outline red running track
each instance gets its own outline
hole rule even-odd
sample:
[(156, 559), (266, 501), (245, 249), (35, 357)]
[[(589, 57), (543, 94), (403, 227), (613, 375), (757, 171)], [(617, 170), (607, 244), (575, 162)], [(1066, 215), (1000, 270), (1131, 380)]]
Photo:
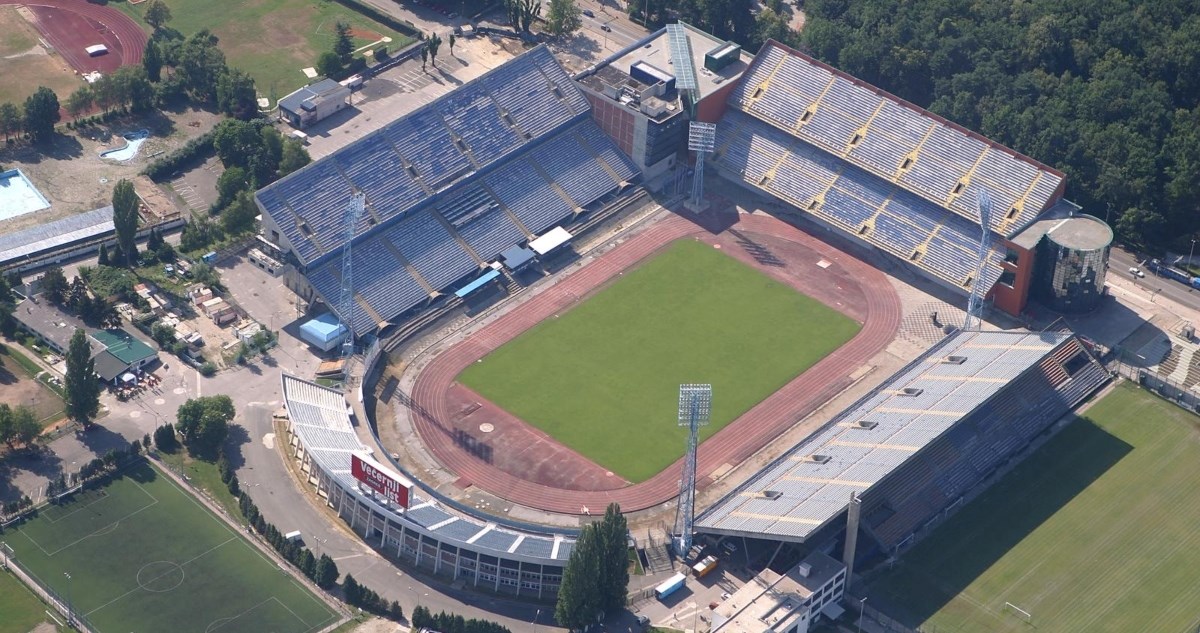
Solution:
[[(659, 222), (529, 300), (436, 357), (419, 375), (407, 404), (420, 439), (442, 465), (468, 483), (501, 498), (543, 511), (580, 515), (583, 506), (598, 510), (615, 501), (627, 512), (649, 508), (677, 497), (683, 458), (647, 481), (613, 490), (567, 490), (520, 478), (478, 459), (456, 443), (450, 425), (439, 421), (453, 419), (447, 395), (457, 376), (466, 366), (548, 317), (565, 309), (622, 271), (628, 269), (675, 239), (712, 234), (684, 218), (673, 216)], [(901, 320), (901, 302), (883, 272), (771, 216), (741, 216), (733, 229), (771, 236), (804, 245), (827, 259), (835, 260), (857, 280), (866, 298), (867, 316), (860, 332), (850, 341), (702, 443), (698, 453), (698, 486), (711, 484), (710, 474), (725, 464), (737, 465), (852, 383), (848, 376), (893, 341)]]
[[(122, 66), (140, 64), (148, 36), (135, 20), (115, 9), (81, 0), (0, 0), (0, 5), (24, 5), (36, 16), (35, 26), (51, 46), (80, 74), (96, 71), (108, 74)], [(91, 58), (84, 49), (93, 44), (106, 44), (109, 54)]]

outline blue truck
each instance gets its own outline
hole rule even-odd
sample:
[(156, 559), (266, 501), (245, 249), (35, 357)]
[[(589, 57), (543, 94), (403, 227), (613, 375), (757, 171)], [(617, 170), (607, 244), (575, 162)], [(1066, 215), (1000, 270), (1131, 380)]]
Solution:
[(1145, 264), (1146, 269), (1159, 276), (1172, 279), (1188, 285), (1194, 288), (1200, 288), (1200, 277), (1195, 277), (1183, 270), (1166, 264), (1156, 259), (1150, 259)]

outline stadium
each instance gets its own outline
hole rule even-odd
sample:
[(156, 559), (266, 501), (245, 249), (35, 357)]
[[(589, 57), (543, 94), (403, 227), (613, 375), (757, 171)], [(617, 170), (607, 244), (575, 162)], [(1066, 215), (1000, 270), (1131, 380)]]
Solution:
[[(657, 32), (572, 78), (539, 46), (257, 193), (265, 235), (288, 265), (286, 281), (315, 311), (350, 311), (339, 316), (366, 350), (359, 402), (300, 379), (283, 378), (293, 450), (321, 496), (363, 537), (413, 565), (496, 592), (552, 597), (581, 519), (613, 502), (647, 517), (674, 518), (684, 458), (671, 385), (715, 379), (713, 421), (697, 451), (696, 487), (713, 491), (697, 510), (696, 533), (824, 550), (850, 567), (897, 554), (1055, 429), (1055, 422), (1109, 381), (1107, 373), (1072, 333), (945, 328), (885, 375), (872, 375), (873, 360), (894, 347), (917, 293), (963, 305), (972, 293), (1015, 324), (1032, 296), (1065, 311), (1090, 310), (1100, 300), (1111, 230), (1065, 199), (1063, 174), (771, 40), (754, 56), (687, 26)], [(698, 214), (675, 204), (690, 169), (683, 144), (689, 118), (717, 125), (714, 152), (700, 160), (717, 175), (713, 210)], [(399, 505), (351, 474), (350, 454), (366, 454), (415, 495)], [(752, 459), (796, 428), (803, 436), (761, 466)], [(687, 65), (704, 66), (686, 100), (674, 83)], [(367, 449), (354, 432), (355, 419), (367, 425), (383, 452)], [(760, 207), (731, 214), (730, 198), (757, 195)], [(741, 298), (719, 285), (725, 277), (762, 292)], [(365, 195), (363, 216), (348, 226), (349, 201), (357, 192)], [(832, 416), (822, 408), (849, 392), (857, 400)], [(406, 460), (412, 449), (431, 457), (436, 469)], [(697, 377), (663, 361), (686, 356)], [(497, 500), (498, 507), (465, 502), (471, 494)], [(811, 332), (788, 331), (790, 319)], [(981, 222), (981, 199), (992, 208)], [(657, 436), (654, 424), (677, 432)]]

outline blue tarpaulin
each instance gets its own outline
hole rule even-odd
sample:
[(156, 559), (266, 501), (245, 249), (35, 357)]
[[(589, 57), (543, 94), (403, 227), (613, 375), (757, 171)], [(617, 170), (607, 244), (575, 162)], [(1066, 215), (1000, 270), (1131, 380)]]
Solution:
[(500, 276), (499, 272), (493, 269), (486, 272), (479, 277), (454, 293), (459, 298), (464, 297), (479, 289), (486, 284)]

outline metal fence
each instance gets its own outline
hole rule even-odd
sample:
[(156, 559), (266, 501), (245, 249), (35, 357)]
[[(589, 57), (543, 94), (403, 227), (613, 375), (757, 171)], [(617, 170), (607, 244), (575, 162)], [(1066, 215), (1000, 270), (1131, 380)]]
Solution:
[(66, 620), (69, 626), (73, 624), (74, 629), (87, 633), (94, 633), (98, 631), (83, 614), (73, 611), (69, 598), (65, 599), (52, 588), (31, 572), (25, 569), (17, 559), (13, 550), (5, 543), (0, 542), (0, 564), (7, 570), (13, 573), (43, 601), (61, 614)]
[(1128, 363), (1128, 359), (1124, 354), (1120, 354), (1108, 365), (1109, 369), (1185, 409), (1195, 413), (1200, 413), (1200, 396), (1194, 388), (1199, 385), (1188, 386), (1142, 366)]

